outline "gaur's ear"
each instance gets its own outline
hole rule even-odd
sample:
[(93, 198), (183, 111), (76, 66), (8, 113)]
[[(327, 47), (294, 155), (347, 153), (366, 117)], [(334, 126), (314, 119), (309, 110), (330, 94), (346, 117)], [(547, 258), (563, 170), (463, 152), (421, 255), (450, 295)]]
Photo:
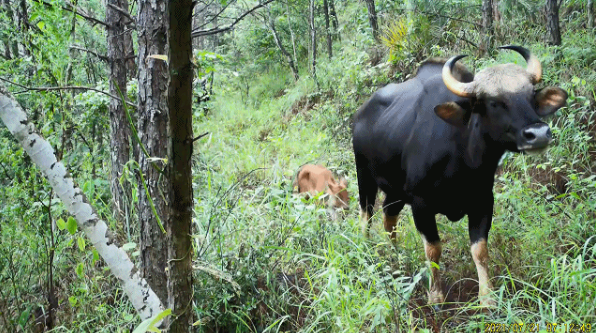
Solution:
[(449, 102), (437, 105), (434, 109), (435, 113), (442, 119), (453, 126), (462, 127), (466, 126), (470, 118), (471, 111), (463, 107), (456, 102)]
[(567, 92), (559, 87), (554, 87), (551, 86), (538, 90), (535, 95), (536, 111), (537, 114), (542, 117), (552, 114), (560, 108), (566, 105), (566, 100), (568, 96)]

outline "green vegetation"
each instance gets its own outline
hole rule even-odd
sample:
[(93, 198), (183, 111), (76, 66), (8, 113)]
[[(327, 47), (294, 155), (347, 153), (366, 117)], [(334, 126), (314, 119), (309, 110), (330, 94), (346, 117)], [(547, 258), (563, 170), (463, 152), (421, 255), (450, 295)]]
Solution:
[[(472, 44), (480, 40), (478, 29), (467, 21), (480, 21), (480, 1), (412, 1), (417, 7), (416, 20), (409, 20), (402, 1), (377, 1), (381, 26), (385, 26), (381, 44), (374, 44), (368, 24), (366, 6), (358, 1), (336, 1), (341, 37), (334, 41), (334, 58), (321, 54), (317, 60), (317, 82), (309, 74), (306, 20), (291, 21), (279, 11), (278, 28), (285, 33), (289, 21), (298, 35), (300, 80), (296, 81), (259, 17), (243, 20), (233, 34), (225, 35), (215, 52), (198, 54), (201, 76), (215, 75), (211, 100), (195, 105), (195, 134), (210, 133), (195, 143), (194, 169), (195, 209), (195, 301), (194, 305), (197, 332), (484, 332), (487, 324), (537, 324), (545, 332), (549, 323), (596, 326), (596, 106), (596, 46), (593, 32), (584, 26), (586, 19), (582, 1), (562, 1), (563, 46), (547, 46), (544, 42), (544, 22), (534, 1), (498, 1), (503, 19), (495, 24), (494, 45), (522, 44), (536, 54), (544, 65), (544, 85), (559, 85), (569, 92), (568, 106), (549, 119), (556, 142), (541, 156), (507, 154), (496, 178), (494, 219), (488, 245), (497, 307), (489, 310), (478, 307), (476, 273), (469, 249), (467, 221), (451, 222), (438, 215), (439, 229), (444, 242), (441, 269), (448, 302), (437, 310), (425, 304), (430, 279), (421, 241), (408, 208), (399, 217), (397, 243), (391, 244), (383, 231), (380, 212), (375, 218), (370, 239), (365, 239), (359, 227), (356, 174), (351, 147), (351, 117), (365, 100), (384, 83), (404, 80), (425, 57), (473, 54), (463, 62), (477, 70), (496, 63), (524, 62), (516, 53), (493, 51), (482, 56)], [(47, 282), (51, 264), (58, 306), (56, 332), (129, 332), (139, 323), (138, 318), (93, 249), (76, 230), (66, 227), (69, 218), (43, 178), (4, 127), (0, 129), (0, 331), (34, 331), (34, 320), (47, 305)], [(134, 210), (118, 223), (110, 205), (108, 115), (109, 97), (92, 91), (26, 92), (15, 95), (42, 133), (54, 146), (91, 203), (130, 249), (133, 260), (138, 259), (138, 232)], [(104, 64), (93, 72), (85, 65), (74, 65), (64, 46), (69, 44), (67, 13), (31, 2), (30, 21), (42, 31), (10, 32), (30, 36), (34, 56), (0, 62), (0, 76), (25, 86), (85, 85), (107, 90)], [(321, 163), (348, 179), (351, 202), (346, 218), (331, 222), (324, 208), (293, 194), (292, 183), (298, 168), (305, 163)], [(105, 50), (99, 28), (85, 27), (75, 38), (98, 44), (97, 50)], [(138, 182), (131, 171), (122, 181)], [(303, 8), (302, 1), (290, 1), (292, 8)], [(11, 92), (22, 92), (24, 88), (10, 84)], [(78, 57), (93, 64), (92, 54)], [(129, 88), (129, 97), (134, 100), (135, 90)]]

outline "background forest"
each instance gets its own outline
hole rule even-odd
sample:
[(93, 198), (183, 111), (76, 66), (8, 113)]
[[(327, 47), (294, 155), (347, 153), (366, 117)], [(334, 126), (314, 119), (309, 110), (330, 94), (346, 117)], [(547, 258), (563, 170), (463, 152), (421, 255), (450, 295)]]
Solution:
[[(596, 102), (596, 41), (592, 0), (365, 0), (196, 0), (192, 25), (192, 127), (195, 137), (192, 164), (192, 318), (194, 332), (481, 332), (487, 323), (536, 324), (545, 332), (549, 324), (588, 324), (596, 331)], [(462, 62), (475, 71), (497, 63), (525, 63), (517, 53), (496, 50), (497, 45), (518, 44), (530, 49), (544, 65), (543, 85), (558, 85), (569, 93), (568, 105), (548, 120), (556, 141), (540, 156), (506, 154), (496, 177), (494, 218), (489, 244), (496, 308), (480, 309), (475, 267), (470, 255), (466, 222), (437, 217), (443, 244), (442, 275), (448, 302), (438, 309), (426, 305), (430, 271), (408, 208), (399, 216), (397, 242), (393, 245), (382, 231), (381, 214), (377, 215), (368, 241), (359, 230), (356, 174), (351, 143), (351, 117), (373, 92), (390, 82), (400, 82), (408, 78), (425, 58), (470, 54)], [(159, 230), (169, 197), (161, 193), (156, 165), (167, 164), (166, 139), (153, 134), (160, 115), (144, 113), (156, 105), (155, 95), (167, 88), (168, 76), (147, 77), (145, 70), (161, 63), (146, 56), (167, 54), (164, 42), (151, 44), (165, 18), (145, 12), (144, 8), (160, 9), (165, 0), (0, 0), (0, 83), (12, 93), (42, 136), (48, 140), (90, 202), (136, 265), (147, 275), (150, 248), (158, 249), (165, 236)], [(47, 181), (4, 125), (0, 127), (0, 332), (132, 332), (141, 322), (128, 298)], [(330, 221), (324, 207), (293, 194), (292, 182), (299, 167), (305, 163), (323, 164), (349, 181), (350, 208), (344, 219)], [(150, 152), (144, 155), (137, 137)]]

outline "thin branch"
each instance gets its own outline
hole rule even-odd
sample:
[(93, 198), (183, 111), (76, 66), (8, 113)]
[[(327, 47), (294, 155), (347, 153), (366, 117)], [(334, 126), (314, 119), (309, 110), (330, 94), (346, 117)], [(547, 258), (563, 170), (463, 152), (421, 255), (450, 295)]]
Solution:
[(80, 47), (75, 45), (71, 45), (70, 48), (86, 52), (91, 54), (97, 57), (103, 61), (109, 61), (109, 59), (107, 56), (101, 55), (93, 51)]
[[(122, 100), (120, 98), (107, 92), (95, 88), (82, 86), (75, 86), (53, 87), (29, 87), (10, 81), (0, 77), (0, 80), (17, 86), (25, 90), (13, 94), (18, 94), (29, 91), (46, 91), (69, 90), (89, 90), (101, 93), (118, 100)], [(132, 107), (136, 107), (138, 106), (129, 101), (126, 101), (127, 104)]]
[(134, 24), (135, 24), (135, 22), (134, 18), (130, 15), (128, 11), (113, 4), (108, 4), (108, 6), (117, 11), (127, 18)]
[(192, 140), (194, 142), (205, 136), (209, 134), (209, 132), (206, 132), (198, 136)]
[(471, 45), (478, 49), (478, 46), (474, 43), (463, 36), (456, 35), (457, 38), (465, 42), (466, 42)]
[(415, 10), (418, 12), (428, 15), (432, 16), (436, 16), (445, 18), (461, 22), (466, 23), (473, 25), (477, 27), (480, 27), (480, 25), (476, 23), (458, 18), (446, 15), (441, 14), (434, 12), (428, 12), (420, 10)]
[(194, 38), (202, 36), (212, 35), (216, 34), (230, 30), (245, 17), (254, 11), (272, 2), (277, 0), (268, 0), (255, 6), (237, 18), (229, 25), (225, 27), (221, 28), (215, 28), (204, 30), (196, 30), (192, 32), (191, 36)]
[[(75, 8), (73, 8), (72, 4), (68, 3), (60, 8), (64, 10), (72, 12), (80, 16), (89, 21), (93, 22), (93, 23), (102, 25), (106, 27), (110, 26), (105, 22), (95, 18), (86, 13), (80, 11)], [(39, 2), (43, 4), (46, 6), (50, 7), (54, 7), (54, 5), (44, 0)]]
[[(218, 18), (221, 13), (225, 10), (232, 4), (236, 2), (236, 0), (232, 0), (223, 7), (222, 8), (219, 12), (214, 15), (211, 15), (210, 19), (206, 22), (199, 26), (198, 28), (201, 28), (205, 26), (215, 20), (215, 18)], [(204, 9), (206, 9), (214, 3), (212, 3), (208, 5), (205, 5)]]

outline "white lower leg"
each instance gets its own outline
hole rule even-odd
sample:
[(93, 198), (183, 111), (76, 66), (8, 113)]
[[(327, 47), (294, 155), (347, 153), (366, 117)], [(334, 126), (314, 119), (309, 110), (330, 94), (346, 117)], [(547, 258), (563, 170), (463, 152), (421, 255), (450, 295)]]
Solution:
[(487, 244), (486, 240), (481, 240), (471, 245), (472, 256), (476, 266), (478, 274), (479, 288), (479, 297), (481, 304), (486, 305), (491, 305), (495, 303), (490, 297), (490, 293), (492, 289), (492, 285), (489, 278), (488, 269), (488, 253)]

